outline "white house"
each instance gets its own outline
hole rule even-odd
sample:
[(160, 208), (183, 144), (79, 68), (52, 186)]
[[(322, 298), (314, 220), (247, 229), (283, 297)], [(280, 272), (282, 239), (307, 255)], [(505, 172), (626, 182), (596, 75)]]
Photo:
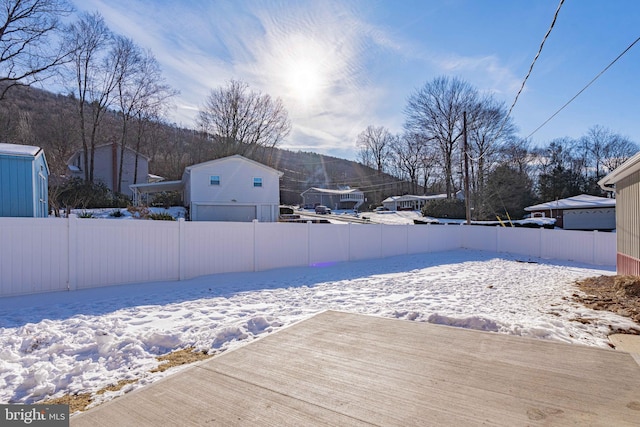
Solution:
[[(423, 196), (413, 195), (391, 196), (384, 200), (382, 203), (384, 207), (391, 211), (406, 210), (421, 210), (429, 201), (445, 199), (447, 198), (447, 194), (439, 194), (435, 195)], [(464, 195), (463, 191), (459, 191), (455, 194), (455, 198), (459, 200), (464, 200)]]
[(140, 199), (140, 195), (164, 191), (179, 191), (183, 192), (184, 204), (189, 208), (191, 221), (224, 221), (247, 222), (254, 220), (262, 222), (277, 222), (279, 211), (279, 180), (283, 173), (267, 166), (239, 155), (234, 155), (190, 166), (186, 168), (180, 181), (168, 181), (130, 186), (134, 193), (134, 203)]

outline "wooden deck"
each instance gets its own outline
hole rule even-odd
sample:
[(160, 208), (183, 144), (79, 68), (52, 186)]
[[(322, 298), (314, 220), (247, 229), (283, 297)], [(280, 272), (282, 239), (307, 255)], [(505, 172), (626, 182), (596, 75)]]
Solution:
[(640, 367), (628, 353), (462, 329), (429, 324), (328, 311), (240, 348), (209, 360), (158, 382), (71, 418), (71, 426), (168, 426), (207, 425), (314, 426), (319, 425), (342, 426), (375, 425), (383, 426), (550, 425), (631, 426), (640, 424)]

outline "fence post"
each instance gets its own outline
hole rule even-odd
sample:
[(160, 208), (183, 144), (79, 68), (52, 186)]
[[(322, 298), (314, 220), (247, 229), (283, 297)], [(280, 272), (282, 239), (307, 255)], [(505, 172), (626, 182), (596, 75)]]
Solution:
[(596, 260), (596, 251), (598, 235), (598, 230), (593, 230), (592, 237), (592, 255), (591, 264), (596, 265), (597, 265)]
[(351, 249), (352, 229), (352, 224), (350, 221), (348, 224), (348, 240), (347, 244), (348, 254), (348, 261), (350, 261), (352, 260), (351, 253)]
[(178, 243), (179, 247), (178, 268), (178, 272), (179, 280), (181, 281), (185, 280), (186, 276), (185, 266), (186, 256), (185, 251), (186, 247), (185, 224), (185, 218), (178, 218)]
[(311, 247), (312, 243), (311, 234), (311, 226), (312, 222), (310, 221), (306, 221), (307, 227), (307, 266), (311, 265)]
[(67, 288), (69, 291), (73, 291), (77, 290), (77, 256), (78, 252), (77, 247), (77, 223), (78, 219), (75, 214), (69, 214), (67, 218), (68, 229), (68, 233), (67, 237), (68, 241), (68, 251), (67, 255), (68, 263), (68, 276)]

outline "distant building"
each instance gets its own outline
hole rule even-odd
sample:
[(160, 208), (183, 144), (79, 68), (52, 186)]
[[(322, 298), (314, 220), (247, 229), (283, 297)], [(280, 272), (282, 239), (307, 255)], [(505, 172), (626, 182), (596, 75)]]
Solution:
[[(107, 186), (111, 191), (115, 191), (118, 187), (118, 179), (120, 163), (121, 148), (119, 144), (113, 143), (101, 145), (95, 147), (94, 161), (94, 170), (93, 174), (94, 182), (101, 182)], [(129, 185), (149, 182), (149, 158), (142, 154), (126, 146), (125, 148), (121, 186), (121, 193), (130, 197), (134, 196)], [(71, 177), (85, 178), (84, 150), (77, 150), (66, 163)]]
[(598, 182), (602, 189), (609, 191), (614, 191), (617, 203), (616, 216), (617, 262), (617, 274), (640, 276), (640, 151)]
[(0, 216), (7, 217), (48, 217), (48, 183), (49, 171), (44, 152), (41, 148), (34, 146), (0, 143)]
[(279, 180), (283, 173), (265, 165), (238, 155), (234, 155), (190, 166), (186, 168), (180, 181), (166, 181), (143, 184), (135, 184), (130, 186), (134, 194), (134, 204), (138, 203), (142, 195), (166, 191), (175, 191), (182, 192), (185, 206), (189, 208), (191, 221), (218, 221), (249, 222), (255, 220), (262, 222), (274, 222), (278, 220), (279, 210)]
[(556, 219), (555, 226), (568, 230), (598, 230), (609, 231), (616, 228), (615, 218), (616, 206), (616, 200), (614, 199), (583, 194), (576, 196), (552, 201), (532, 206), (526, 207), (525, 211), (530, 212), (532, 217), (544, 217)]
[[(382, 203), (384, 207), (391, 211), (408, 210), (414, 210), (419, 211), (430, 201), (444, 199), (448, 198), (446, 194), (438, 194), (436, 195), (423, 196), (413, 195), (391, 196), (384, 200)], [(455, 198), (459, 200), (464, 200), (464, 191), (459, 191), (455, 194)]]
[(365, 197), (363, 192), (357, 189), (348, 188), (338, 189), (329, 189), (313, 187), (301, 193), (303, 201), (303, 207), (312, 208), (318, 205), (324, 205), (334, 210), (345, 209), (358, 209), (365, 201)]

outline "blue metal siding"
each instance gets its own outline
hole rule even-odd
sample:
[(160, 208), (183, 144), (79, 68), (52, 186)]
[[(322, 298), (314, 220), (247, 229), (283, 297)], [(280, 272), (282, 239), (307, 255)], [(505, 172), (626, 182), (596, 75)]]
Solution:
[(34, 206), (33, 159), (28, 157), (8, 156), (0, 156), (0, 216), (23, 217), (35, 217)]

